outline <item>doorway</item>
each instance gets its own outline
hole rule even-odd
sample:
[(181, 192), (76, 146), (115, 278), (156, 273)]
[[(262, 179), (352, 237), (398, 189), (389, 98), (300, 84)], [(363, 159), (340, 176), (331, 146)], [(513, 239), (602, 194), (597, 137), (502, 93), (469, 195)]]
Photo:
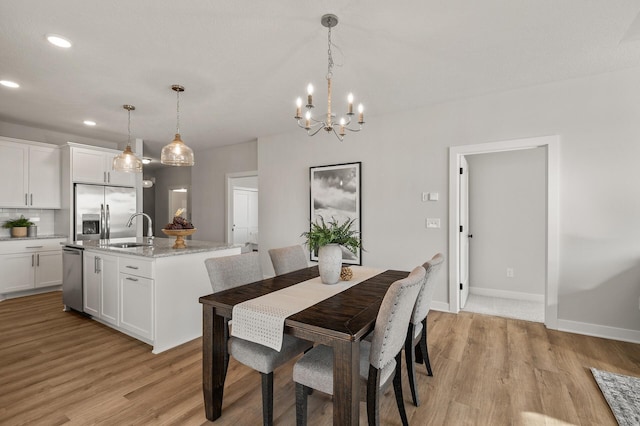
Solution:
[(226, 195), (227, 209), (227, 228), (226, 237), (227, 243), (242, 245), (242, 251), (257, 251), (259, 231), (258, 226), (258, 204), (259, 196), (257, 172), (250, 172), (232, 173), (226, 175), (227, 185)]
[(465, 207), (461, 201), (461, 179), (460, 170), (467, 155), (511, 151), (541, 147), (546, 148), (546, 177), (545, 246), (544, 301), (545, 325), (549, 328), (557, 329), (558, 267), (558, 167), (559, 136), (554, 136), (542, 137), (454, 147), (450, 147), (449, 209), (450, 213), (449, 220), (450, 225), (449, 234), (450, 247), (449, 252), (449, 307), (451, 312), (459, 312), (461, 305), (461, 298), (460, 281), (463, 276), (468, 265), (465, 260), (464, 243), (460, 243), (462, 238), (468, 238), (468, 226), (465, 230), (460, 228), (465, 218), (464, 212), (460, 209)]

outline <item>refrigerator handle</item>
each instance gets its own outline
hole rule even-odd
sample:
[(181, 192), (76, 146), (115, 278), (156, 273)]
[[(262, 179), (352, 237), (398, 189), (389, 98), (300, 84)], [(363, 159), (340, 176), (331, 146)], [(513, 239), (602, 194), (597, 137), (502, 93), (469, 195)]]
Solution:
[(109, 204), (107, 204), (106, 207), (106, 239), (110, 239), (110, 213)]
[(100, 239), (104, 239), (106, 238), (105, 233), (105, 225), (106, 227), (105, 221), (105, 217), (104, 204), (101, 204), (100, 219)]

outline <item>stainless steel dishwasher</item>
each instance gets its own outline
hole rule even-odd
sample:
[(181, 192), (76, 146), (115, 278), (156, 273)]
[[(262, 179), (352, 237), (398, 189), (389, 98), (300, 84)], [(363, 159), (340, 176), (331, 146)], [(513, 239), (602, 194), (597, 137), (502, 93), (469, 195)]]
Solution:
[(67, 246), (63, 247), (63, 285), (62, 283), (64, 311), (68, 311), (72, 309), (79, 312), (83, 312), (83, 249)]

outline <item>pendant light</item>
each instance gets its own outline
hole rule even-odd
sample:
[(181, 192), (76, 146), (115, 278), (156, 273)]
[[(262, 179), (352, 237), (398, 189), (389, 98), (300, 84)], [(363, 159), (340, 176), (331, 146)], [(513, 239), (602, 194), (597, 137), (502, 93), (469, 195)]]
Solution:
[(179, 94), (185, 90), (183, 86), (179, 85), (174, 85), (170, 88), (175, 91), (177, 95), (177, 121), (176, 132), (174, 140), (163, 148), (161, 154), (161, 164), (176, 166), (194, 166), (194, 156), (193, 152), (189, 147), (185, 145), (180, 136), (180, 129), (179, 125), (180, 123)]
[(120, 154), (114, 157), (112, 166), (114, 171), (142, 173), (142, 161), (131, 151), (131, 111), (136, 109), (134, 105), (123, 105), (123, 108), (128, 111), (128, 141), (125, 150)]

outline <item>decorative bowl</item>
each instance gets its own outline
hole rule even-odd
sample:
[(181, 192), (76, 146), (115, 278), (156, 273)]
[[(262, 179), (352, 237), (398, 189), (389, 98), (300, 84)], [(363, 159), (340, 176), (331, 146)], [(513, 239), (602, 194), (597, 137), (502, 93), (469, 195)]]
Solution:
[(191, 235), (195, 233), (197, 229), (193, 228), (191, 229), (162, 229), (163, 233), (168, 236), (176, 236), (176, 241), (172, 248), (177, 249), (186, 248), (184, 237)]

